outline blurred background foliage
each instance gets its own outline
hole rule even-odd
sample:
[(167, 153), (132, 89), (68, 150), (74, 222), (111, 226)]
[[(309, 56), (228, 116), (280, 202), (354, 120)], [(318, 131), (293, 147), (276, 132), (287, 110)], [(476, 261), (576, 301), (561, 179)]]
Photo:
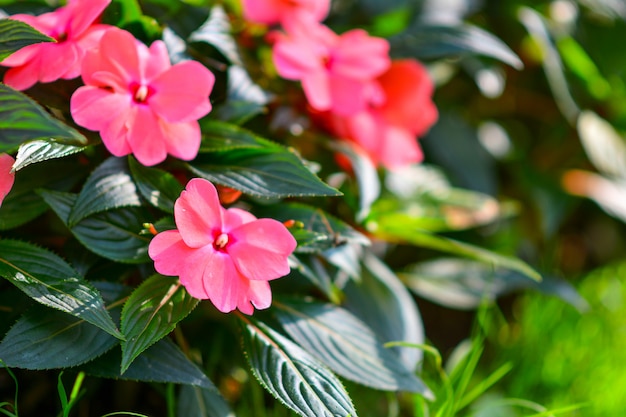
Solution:
[[(437, 397), (458, 396), (462, 405), (449, 410), (444, 400), (429, 415), (520, 416), (556, 414), (574, 416), (620, 416), (626, 408), (626, 382), (622, 368), (626, 343), (625, 323), (626, 237), (626, 54), (622, 45), (626, 38), (626, 3), (620, 0), (333, 0), (333, 9), (326, 23), (338, 32), (357, 26), (366, 28), (371, 34), (389, 38), (394, 57), (417, 57), (427, 65), (437, 85), (435, 100), (441, 115), (437, 124), (421, 142), (427, 160), (416, 171), (384, 177), (387, 192), (415, 177), (446, 183), (444, 187), (477, 191), (484, 196), (469, 220), (464, 212), (437, 212), (434, 218), (444, 217), (445, 236), (505, 254), (519, 256), (545, 276), (543, 284), (534, 284), (508, 273), (469, 261), (447, 258), (434, 251), (401, 244), (388, 246), (385, 259), (418, 297), (427, 339), (442, 355), (425, 353), (424, 378), (442, 388)], [(226, 398), (234, 403), (237, 415), (272, 416), (291, 415), (281, 407), (267, 408), (270, 403), (260, 387), (247, 383), (252, 376), (234, 364), (241, 358), (228, 357), (233, 363), (224, 362), (221, 354), (237, 343), (234, 330), (217, 327), (210, 336), (211, 356), (202, 358), (211, 375), (228, 375), (217, 382)], [(112, 1), (129, 15), (127, 24), (149, 40), (161, 35), (152, 16), (176, 29), (196, 28), (207, 18), (210, 0)], [(420, 397), (387, 395), (347, 385), (362, 416), (399, 415), (424, 416)], [(171, 388), (91, 379), (88, 384), (110, 384), (111, 398), (91, 398), (92, 403), (114, 403), (116, 407), (139, 410), (135, 398), (157, 398), (140, 404), (146, 414), (165, 407), (152, 390), (167, 399)], [(28, 372), (19, 372), (23, 395), (33, 398), (56, 384), (56, 376), (44, 381)], [(195, 339), (209, 338), (195, 324), (221, 320), (200, 307), (185, 323)], [(43, 3), (0, 0), (0, 6), (11, 13)], [(259, 49), (260, 70), (272, 73), (267, 49)], [(379, 220), (386, 210), (384, 194), (368, 220)], [(2, 394), (13, 392), (10, 378), (0, 372)], [(225, 10), (235, 13), (240, 9), (237, 0), (224, 0)], [(272, 126), (281, 125), (284, 114), (276, 110)], [(498, 201), (498, 216), (489, 213), (490, 202)], [(246, 31), (239, 22), (233, 25), (240, 35)], [(478, 401), (468, 402), (485, 390), (489, 392)], [(190, 6), (207, 13), (188, 13)], [(248, 39), (238, 36), (243, 50)], [(578, 295), (562, 282), (571, 282)], [(250, 119), (252, 125), (266, 119)], [(467, 203), (466, 195), (455, 195)]]

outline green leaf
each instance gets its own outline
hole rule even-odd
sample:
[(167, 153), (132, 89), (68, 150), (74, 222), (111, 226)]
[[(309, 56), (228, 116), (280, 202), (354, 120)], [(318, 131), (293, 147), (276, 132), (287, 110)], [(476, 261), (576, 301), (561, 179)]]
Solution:
[(373, 203), (377, 200), (380, 195), (381, 187), (377, 170), (370, 158), (361, 152), (356, 152), (352, 145), (344, 141), (332, 141), (328, 143), (330, 147), (344, 156), (349, 160), (359, 189), (359, 209), (356, 215), (356, 221), (362, 221), (367, 216)]
[(438, 236), (421, 231), (413, 227), (407, 227), (405, 223), (400, 221), (377, 223), (375, 222), (368, 223), (368, 228), (375, 233), (378, 237), (391, 242), (403, 242), (418, 246), (441, 251), (477, 260), (484, 262), (495, 267), (500, 267), (517, 271), (537, 281), (541, 281), (541, 275), (526, 263), (520, 259), (496, 253), (489, 250), (442, 236)]
[(269, 94), (264, 91), (259, 85), (255, 84), (244, 67), (237, 65), (230, 65), (227, 71), (227, 100), (223, 103), (216, 107), (212, 113), (213, 117), (217, 119), (231, 122), (239, 125), (244, 123), (255, 116), (266, 112), (266, 106), (269, 101)]
[(180, 283), (176, 277), (167, 277), (159, 275), (154, 275), (142, 283), (131, 295), (125, 304), (122, 313), (121, 330), (126, 339), (121, 343), (122, 351), (121, 374), (125, 372), (136, 357), (147, 348), (168, 334), (175, 328), (177, 323), (189, 314), (196, 306), (199, 300), (191, 297)]
[(56, 42), (53, 38), (47, 36), (25, 23), (20, 21), (8, 19), (2, 19), (0, 22), (0, 61), (2, 61), (13, 53), (28, 45), (44, 42)]
[(528, 277), (517, 272), (466, 259), (452, 258), (442, 258), (419, 263), (408, 267), (405, 271), (398, 274), (408, 288), (420, 296), (440, 305), (450, 308), (465, 310), (478, 308), (484, 301), (492, 301), (499, 296), (522, 288), (533, 288), (544, 293), (554, 295), (571, 304), (580, 311), (584, 311), (588, 307), (585, 301), (578, 295), (573, 287), (566, 281), (546, 278), (539, 282), (528, 279)]
[(82, 319), (102, 329), (108, 333), (118, 338), (124, 338), (117, 329), (106, 309), (100, 293), (90, 284), (86, 281), (69, 265), (56, 255), (46, 250), (27, 243), (9, 240), (0, 240), (0, 274), (36, 301), (42, 304), (62, 311)]
[(88, 141), (83, 135), (53, 117), (40, 106), (25, 95), (3, 84), (0, 84), (0, 152), (10, 151), (26, 141), (38, 139), (45, 139), (71, 145), (85, 145)]
[(163, 339), (149, 348), (136, 358), (124, 374), (120, 374), (120, 362), (121, 354), (118, 349), (114, 349), (97, 359), (81, 366), (79, 369), (98, 377), (161, 383), (171, 383), (197, 386), (218, 393), (217, 389), (198, 366), (191, 362), (179, 348), (168, 339)]
[(249, 363), (255, 376), (270, 393), (288, 407), (302, 416), (309, 417), (356, 416), (356, 412), (347, 393), (337, 378), (317, 360), (297, 345), (264, 324), (255, 320), (244, 318), (245, 324), (243, 335), (244, 345)]
[(75, 159), (69, 158), (65, 160), (58, 160), (48, 161), (30, 166), (22, 170), (16, 177), (14, 186), (5, 199), (0, 209), (0, 230), (5, 230), (17, 227), (34, 219), (50, 208), (35, 191), (40, 188), (48, 188), (60, 190), (68, 190), (75, 186), (83, 177), (85, 173), (85, 167), (79, 165)]
[(297, 253), (318, 253), (346, 243), (354, 243), (368, 246), (370, 242), (366, 236), (360, 233), (344, 222), (318, 208), (313, 207), (298, 203), (287, 203), (265, 209), (261, 208), (256, 211), (257, 215), (270, 217), (283, 222), (291, 220), (302, 223), (302, 228), (292, 227), (291, 231), (298, 241)]
[(152, 205), (159, 208), (165, 212), (172, 213), (174, 208), (174, 204), (176, 200), (181, 194), (183, 187), (173, 175), (165, 171), (156, 168), (146, 167), (140, 164), (133, 158), (129, 158), (129, 164), (132, 176), (141, 195)]
[(141, 206), (141, 203), (137, 188), (131, 176), (126, 158), (110, 157), (94, 170), (85, 183), (69, 215), (67, 223), (72, 226), (89, 216), (93, 214), (122, 207)]
[[(371, 253), (367, 252), (363, 258), (361, 281), (349, 280), (344, 288), (346, 308), (368, 325), (383, 342), (406, 342), (412, 344), (424, 344), (424, 331), (420, 313), (412, 296), (393, 272), (384, 263)], [(408, 369), (415, 369), (422, 356), (422, 352), (416, 349), (401, 347), (394, 347), (400, 358)]]
[(250, 131), (233, 124), (211, 119), (205, 119), (201, 124), (203, 139), (200, 151), (202, 153), (208, 152), (223, 151), (241, 148), (266, 148), (282, 149), (280, 146), (256, 135)]
[(488, 56), (508, 64), (517, 69), (523, 68), (523, 63), (513, 51), (496, 36), (476, 26), (468, 24), (460, 24), (456, 25), (420, 22), (402, 33), (390, 38), (391, 48), (397, 53), (407, 56), (412, 56), (422, 59), (429, 59), (468, 54)]
[(237, 44), (232, 35), (232, 31), (229, 18), (222, 7), (218, 5), (213, 7), (207, 20), (196, 30), (190, 34), (188, 42), (205, 42), (213, 46), (229, 60), (232, 64), (242, 64), (241, 59), (237, 48)]
[(210, 417), (236, 417), (232, 411), (223, 397), (217, 392), (194, 386), (185, 385), (181, 387), (177, 401), (177, 416)]
[(622, 181), (626, 180), (626, 144), (625, 140), (608, 121), (604, 120), (592, 111), (587, 110), (580, 113), (577, 123), (578, 133), (582, 144), (589, 159), (598, 170), (605, 175)]
[[(117, 344), (119, 340), (78, 318), (56, 311), (37, 306), (21, 317), (10, 330), (0, 344), (0, 356), (8, 366), (34, 370), (73, 367), (94, 359), (103, 354)], [(115, 302), (127, 292), (127, 288), (119, 284), (107, 283), (95, 283), (96, 287), (103, 289), (103, 297), (106, 302)], [(113, 316), (119, 317), (121, 305), (110, 312)]]
[[(75, 237), (87, 248), (98, 255), (115, 261), (127, 263), (147, 263), (150, 259), (147, 253), (150, 237), (139, 234), (145, 222), (152, 222), (152, 218), (139, 208), (124, 208), (94, 215), (79, 222), (70, 228)], [(76, 194), (42, 190), (39, 193), (46, 202), (66, 225), (71, 210), (77, 199)]]
[(315, 302), (307, 302), (293, 299), (274, 303), (274, 311), (286, 332), (301, 346), (335, 372), (345, 378), (372, 388), (388, 391), (407, 391), (419, 393), (432, 398), (432, 394), (422, 381), (414, 375), (413, 371), (405, 366), (394, 351), (385, 348), (374, 332), (355, 316), (346, 310), (334, 305)]
[(199, 176), (219, 184), (236, 189), (248, 194), (260, 197), (271, 198), (300, 197), (309, 196), (339, 196), (340, 192), (324, 183), (307, 168), (298, 156), (287, 150), (273, 148), (255, 149), (248, 148), (217, 152), (199, 156), (193, 164), (187, 164), (192, 172)]
[(69, 145), (41, 140), (36, 140), (22, 144), (19, 148), (14, 166), (15, 172), (29, 165), (52, 159), (60, 158), (80, 152), (87, 148), (79, 146)]

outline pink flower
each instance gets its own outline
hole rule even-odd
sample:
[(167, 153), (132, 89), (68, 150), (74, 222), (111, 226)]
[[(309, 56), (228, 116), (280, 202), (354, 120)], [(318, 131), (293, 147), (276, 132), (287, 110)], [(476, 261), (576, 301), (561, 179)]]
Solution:
[(423, 154), (415, 138), (425, 134), (438, 118), (438, 111), (432, 100), (434, 87), (424, 67), (415, 60), (399, 60), (393, 62), (388, 70), (376, 80), (384, 96), (382, 101), (378, 98), (364, 110), (352, 116), (347, 117), (330, 113), (322, 114), (321, 119), (335, 135), (353, 142), (369, 155), (373, 162), (393, 169), (423, 160)]
[(15, 176), (11, 169), (15, 161), (10, 155), (2, 153), (4, 154), (0, 154), (0, 207), (3, 201), (6, 196), (10, 191), (14, 183)]
[(193, 297), (210, 300), (221, 312), (229, 312), (237, 308), (245, 314), (252, 314), (254, 308), (261, 309), (269, 307), (272, 297), (268, 281), (288, 274), (290, 270), (287, 259), (296, 247), (296, 241), (283, 224), (273, 219), (258, 219), (250, 213), (236, 208), (225, 209), (220, 205), (216, 188), (206, 180), (197, 178), (191, 180), (175, 203), (174, 214), (178, 229), (161, 232), (154, 237), (149, 246), (149, 255), (155, 262), (155, 269), (161, 274), (179, 277), (182, 284)]
[(99, 131), (105, 146), (114, 156), (122, 156), (132, 153), (141, 164), (148, 166), (158, 164), (166, 159), (167, 153), (183, 160), (191, 160), (197, 155), (201, 139), (198, 119), (209, 113), (212, 107), (208, 97), (213, 87), (215, 78), (207, 68), (195, 61), (185, 61), (172, 66), (164, 43), (156, 40), (149, 48), (135, 39), (131, 34), (120, 29), (110, 29), (103, 36), (98, 48), (87, 52), (82, 68), (82, 76), (85, 86), (78, 88), (71, 98), (70, 109), (76, 123), (88, 129)]
[(301, 81), (304, 92), (311, 107), (319, 111), (330, 111), (345, 116), (354, 114), (364, 109), (369, 99), (377, 95), (376, 86), (373, 80), (387, 70), (390, 64), (388, 53), (389, 45), (386, 40), (369, 36), (364, 30), (358, 29), (351, 30), (341, 35), (337, 35), (329, 28), (321, 24), (302, 22), (288, 30), (286, 35), (278, 36), (273, 48), (273, 58), (278, 74), (287, 79)]
[(243, 0), (243, 14), (245, 19), (252, 22), (266, 24), (286, 23), (292, 20), (306, 19), (310, 18), (320, 23), (328, 14), (330, 6), (330, 0)]
[(52, 12), (36, 16), (21, 14), (11, 16), (12, 19), (23, 21), (45, 34), (55, 39), (57, 43), (41, 43), (24, 47), (1, 62), (2, 65), (13, 67), (7, 71), (4, 77), (4, 82), (16, 89), (21, 90), (28, 89), (38, 81), (46, 83), (61, 79), (73, 79), (80, 75), (81, 63), (86, 51), (94, 48), (105, 31), (112, 26), (94, 23), (99, 16), (112, 0), (70, 0), (67, 5)]

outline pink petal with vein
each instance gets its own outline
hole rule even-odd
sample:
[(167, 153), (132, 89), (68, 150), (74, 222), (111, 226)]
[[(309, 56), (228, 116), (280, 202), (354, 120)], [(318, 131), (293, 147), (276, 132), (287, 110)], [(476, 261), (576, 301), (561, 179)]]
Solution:
[(205, 245), (212, 245), (213, 241), (213, 231), (222, 229), (222, 208), (219, 202), (217, 191), (211, 183), (203, 179), (195, 178), (187, 183), (186, 189), (176, 201), (174, 211), (176, 223), (186, 244), (194, 249)]
[(203, 65), (195, 61), (185, 61), (172, 67), (152, 81), (151, 85), (156, 91), (149, 101), (150, 105), (155, 112), (167, 122), (172, 123), (192, 121), (203, 117), (211, 111), (211, 105), (208, 98), (214, 84), (215, 78)]
[(231, 233), (235, 242), (226, 249), (233, 259), (239, 271), (249, 279), (258, 280), (270, 280), (289, 274), (289, 268), (287, 260), (288, 255), (292, 253), (296, 246), (296, 241), (283, 224), (273, 219), (260, 219), (235, 228)]

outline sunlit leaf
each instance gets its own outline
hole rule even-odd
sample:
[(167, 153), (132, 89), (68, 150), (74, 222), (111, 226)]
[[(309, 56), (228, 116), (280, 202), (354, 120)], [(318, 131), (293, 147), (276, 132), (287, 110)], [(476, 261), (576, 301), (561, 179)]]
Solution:
[(307, 417), (315, 417), (356, 416), (356, 412), (347, 393), (338, 379), (317, 360), (297, 345), (264, 324), (255, 320), (245, 319), (243, 334), (244, 345), (250, 365), (255, 376), (264, 387), (276, 398), (299, 415)]
[(433, 396), (420, 379), (416, 377), (413, 371), (405, 366), (394, 351), (385, 348), (374, 332), (360, 320), (346, 310), (334, 305), (296, 300), (283, 300), (275, 303), (275, 313), (286, 332), (301, 346), (335, 372), (345, 378), (373, 388), (388, 391), (408, 391), (420, 393), (426, 396)]
[(80, 152), (86, 148), (84, 147), (40, 140), (37, 140), (25, 143), (20, 146), (16, 157), (16, 161), (13, 168), (17, 171), (31, 164), (37, 163), (52, 159), (60, 158)]
[(191, 297), (180, 283), (176, 277), (167, 277), (159, 275), (154, 275), (142, 283), (131, 295), (125, 304), (122, 313), (121, 330), (125, 337), (122, 343), (122, 354), (121, 373), (125, 372), (136, 357), (147, 348), (168, 334), (175, 328), (177, 323), (189, 314), (195, 307), (199, 300)]
[(626, 181), (626, 140), (616, 130), (610, 123), (600, 117), (592, 111), (582, 111), (579, 117), (577, 125), (579, 135), (584, 148), (589, 158), (596, 168), (605, 175)]
[(213, 46), (221, 52), (231, 63), (241, 65), (241, 59), (238, 52), (236, 42), (232, 35), (231, 25), (229, 19), (224, 10), (221, 6), (217, 5), (212, 8), (209, 16), (205, 23), (189, 35), (189, 42), (205, 42)]
[(304, 165), (300, 158), (293, 153), (285, 149), (272, 148), (258, 149), (237, 149), (200, 155), (193, 163), (187, 164), (193, 173), (218, 184), (233, 188), (254, 196), (269, 198), (276, 198), (312, 196), (337, 196), (342, 194), (323, 182)]
[(59, 257), (51, 252), (31, 244), (23, 242), (10, 240), (0, 240), (0, 275), (9, 281), (36, 301), (49, 307), (57, 309), (86, 321), (102, 329), (115, 337), (122, 338), (105, 308), (103, 299), (98, 291), (88, 282), (78, 275), (74, 269)]

